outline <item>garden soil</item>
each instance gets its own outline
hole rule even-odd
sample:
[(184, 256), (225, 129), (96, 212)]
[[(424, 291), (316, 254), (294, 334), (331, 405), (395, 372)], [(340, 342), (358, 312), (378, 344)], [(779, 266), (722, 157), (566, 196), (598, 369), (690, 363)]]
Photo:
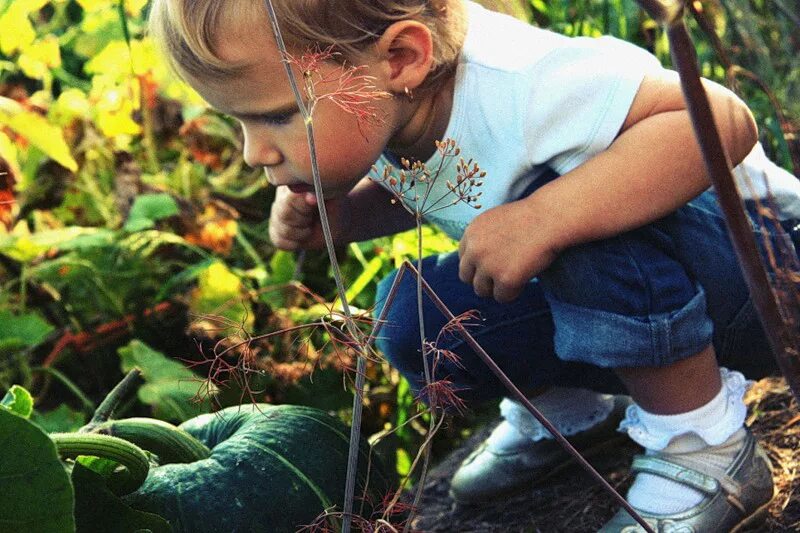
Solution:
[[(587, 473), (575, 464), (541, 486), (533, 487), (523, 493), (478, 507), (457, 506), (448, 495), (449, 480), (461, 460), (490, 433), (497, 420), (477, 431), (459, 448), (453, 451), (431, 470), (425, 485), (420, 506), (421, 512), (413, 521), (414, 531), (463, 533), (564, 532), (594, 532), (615, 513), (616, 503)], [(800, 532), (800, 424), (800, 411), (783, 379), (771, 378), (756, 382), (746, 397), (749, 408), (748, 423), (767, 451), (773, 464), (778, 494), (772, 504), (769, 518), (758, 531), (773, 532)], [(632, 480), (627, 470), (633, 455), (642, 451), (628, 439), (622, 439), (619, 444), (589, 459), (593, 466), (616, 488), (624, 494)]]

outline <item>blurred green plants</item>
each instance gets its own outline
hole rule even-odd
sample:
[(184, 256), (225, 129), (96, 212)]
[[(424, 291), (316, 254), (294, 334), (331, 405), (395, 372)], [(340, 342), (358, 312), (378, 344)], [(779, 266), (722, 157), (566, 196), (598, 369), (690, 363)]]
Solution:
[[(73, 429), (130, 365), (131, 358), (146, 357), (155, 370), (149, 379), (157, 391), (122, 406), (127, 412), (179, 419), (202, 409), (248, 401), (303, 403), (346, 414), (351, 404), (346, 371), (354, 365), (353, 349), (336, 343), (336, 300), (326, 254), (307, 253), (300, 263), (293, 254), (276, 251), (267, 240), (267, 220), (272, 194), (262, 173), (242, 164), (240, 131), (230, 119), (210, 111), (193, 91), (172, 76), (144, 33), (147, 0), (0, 0), (0, 391), (18, 382), (37, 396), (37, 418), (52, 431)], [(708, 0), (691, 4), (692, 29), (703, 74), (735, 88), (754, 110), (767, 151), (781, 165), (796, 172), (800, 151), (800, 19), (788, 0)], [(613, 34), (648, 48), (669, 65), (669, 48), (661, 29), (630, 0), (484, 0), (487, 5), (574, 37)], [(369, 312), (378, 280), (418, 251), (415, 232), (348, 246), (341, 266), (348, 285), (348, 299), (358, 311)], [(366, 433), (388, 435), (400, 421), (412, 419), (415, 406), (408, 387), (386, 363), (374, 361), (368, 367)], [(403, 474), (426, 428), (417, 421), (388, 439), (387, 450)], [(423, 228), (423, 255), (454, 249), (454, 244), (437, 230)], [(471, 416), (440, 431), (443, 448), (464, 437)], [(164, 391), (160, 388), (178, 369), (186, 370), (184, 386)], [(191, 408), (176, 402), (177, 390), (199, 401)]]

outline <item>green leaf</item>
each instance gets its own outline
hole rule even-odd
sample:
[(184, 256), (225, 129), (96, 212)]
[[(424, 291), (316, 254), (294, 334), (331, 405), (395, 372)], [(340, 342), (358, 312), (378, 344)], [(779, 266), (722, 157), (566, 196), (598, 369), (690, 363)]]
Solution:
[(269, 283), (277, 285), (290, 282), (293, 278), (296, 267), (296, 262), (293, 253), (285, 251), (277, 250), (273, 255), (269, 262), (270, 272)]
[(76, 462), (98, 474), (106, 478), (110, 477), (121, 464), (111, 459), (101, 457), (81, 455), (77, 457)]
[(110, 491), (103, 476), (78, 462), (72, 470), (72, 481), (75, 487), (75, 514), (76, 526), (81, 533), (126, 533), (138, 531), (149, 531), (153, 533), (170, 533), (172, 529), (167, 521), (158, 515), (135, 510), (130, 507)]
[(127, 220), (125, 224), (124, 229), (129, 232), (135, 232), (154, 227), (156, 221), (178, 214), (179, 210), (175, 200), (167, 193), (141, 195), (136, 198), (132, 206)]
[(218, 260), (211, 258), (182, 269), (164, 282), (155, 298), (156, 302), (166, 299), (174, 292), (179, 290), (181, 286), (186, 285), (197, 279), (200, 273), (204, 271), (212, 264)]
[[(197, 402), (193, 399), (204, 385), (197, 375), (180, 363), (167, 357), (138, 340), (134, 340), (126, 346), (119, 349), (123, 371), (127, 372), (136, 367), (140, 368), (145, 384), (138, 389), (138, 397), (144, 403), (152, 406), (156, 417), (164, 420), (181, 422), (210, 410), (210, 402), (206, 399)], [(213, 386), (205, 393), (209, 395), (217, 393), (217, 389)]]
[[(269, 273), (262, 282), (263, 285), (269, 287), (278, 287), (290, 282), (294, 276), (296, 268), (296, 263), (294, 255), (292, 252), (277, 250), (270, 259), (269, 264)], [(285, 291), (277, 289), (264, 291), (259, 295), (259, 299), (273, 308), (284, 308), (287, 304), (287, 300)]]
[(401, 448), (397, 448), (396, 453), (396, 469), (399, 476), (406, 476), (410, 472), (411, 468), (412, 461), (410, 455), (405, 449)]
[(0, 486), (0, 530), (30, 533), (71, 533), (75, 531), (73, 512), (73, 490), (67, 473), (58, 457), (55, 445), (42, 430), (32, 423), (5, 409), (0, 409)]
[(54, 329), (52, 325), (47, 322), (37, 314), (31, 313), (17, 316), (13, 315), (8, 311), (0, 311), (0, 354), (5, 350), (2, 349), (16, 349), (35, 346), (43, 342)]
[(0, 252), (19, 261), (26, 262), (31, 261), (45, 252), (54, 248), (63, 251), (74, 249), (78, 250), (105, 245), (113, 241), (113, 232), (103, 229), (80, 227), (71, 227), (56, 230), (40, 231), (34, 234), (19, 237), (13, 236), (0, 237)]
[(18, 385), (13, 385), (0, 402), (1, 406), (26, 419), (30, 417), (33, 410), (33, 398), (29, 392), (24, 388)]
[(82, 413), (71, 408), (65, 404), (61, 404), (55, 409), (45, 412), (34, 411), (31, 416), (31, 421), (36, 424), (48, 433), (63, 432), (74, 432), (86, 423), (87, 417)]

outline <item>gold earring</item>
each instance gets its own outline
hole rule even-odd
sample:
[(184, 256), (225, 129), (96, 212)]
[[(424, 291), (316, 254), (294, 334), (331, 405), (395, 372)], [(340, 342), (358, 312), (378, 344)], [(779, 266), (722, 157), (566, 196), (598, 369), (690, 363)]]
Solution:
[(413, 93), (406, 85), (404, 88), (404, 93), (406, 97), (409, 101), (413, 101)]

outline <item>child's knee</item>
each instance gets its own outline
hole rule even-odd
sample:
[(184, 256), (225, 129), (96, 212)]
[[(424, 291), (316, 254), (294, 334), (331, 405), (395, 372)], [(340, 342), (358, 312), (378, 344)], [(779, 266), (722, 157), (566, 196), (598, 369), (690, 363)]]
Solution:
[(604, 367), (662, 366), (689, 356), (708, 346), (712, 339), (713, 326), (706, 309), (706, 297), (703, 289), (675, 256), (670, 236), (655, 227), (649, 227), (606, 240), (579, 246), (566, 251), (553, 266), (540, 276), (555, 322), (555, 345), (558, 356), (564, 360), (585, 362)]

